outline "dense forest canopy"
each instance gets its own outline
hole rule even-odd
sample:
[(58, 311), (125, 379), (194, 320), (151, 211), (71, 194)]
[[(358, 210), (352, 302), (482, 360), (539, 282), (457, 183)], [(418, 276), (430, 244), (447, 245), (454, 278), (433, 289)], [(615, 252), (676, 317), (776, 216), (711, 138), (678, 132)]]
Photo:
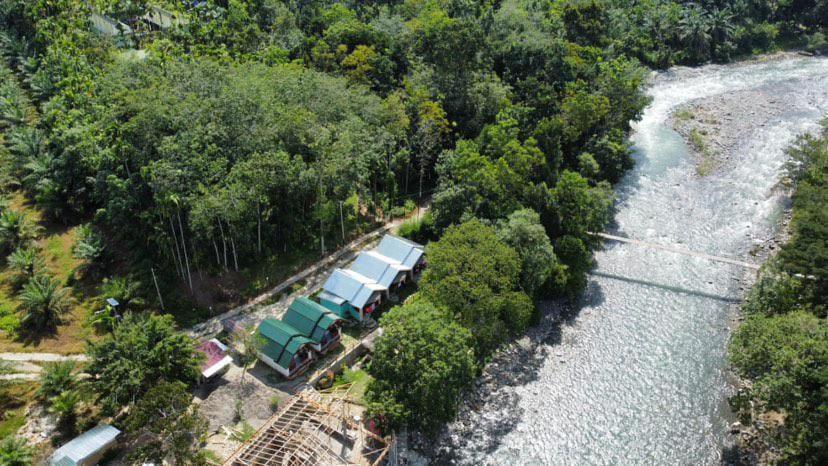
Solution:
[[(174, 328), (205, 316), (185, 315), (195, 302), (203, 310), (216, 301), (199, 302), (199, 285), (259, 267), (299, 251), (312, 259), (369, 228), (431, 200), (427, 215), (404, 225), (403, 233), (428, 244), (429, 265), (415, 299), (387, 313), (380, 322), (391, 336), (378, 341), (367, 394), (370, 414), (384, 427), (412, 426), (433, 433), (455, 413), (457, 399), (492, 352), (538, 318), (537, 299), (576, 295), (585, 287), (595, 242), (588, 232), (602, 230), (612, 218), (613, 185), (634, 165), (627, 135), (649, 101), (644, 88), (652, 69), (717, 62), (792, 45), (818, 54), (827, 51), (828, 2), (824, 0), (771, 1), (765, 0), (405, 0), (343, 1), (321, 0), (0, 0), (0, 246), (17, 293), (21, 312), (0, 312), (0, 330), (22, 337), (55, 331), (75, 301), (96, 289), (131, 312), (160, 309), (173, 316), (141, 315), (118, 320), (110, 306), (88, 316), (99, 341), (89, 344), (91, 388), (98, 403), (113, 412), (132, 404), (130, 434), (152, 439), (143, 459), (157, 461), (158, 445), (171, 444), (194, 465), (196, 438), (166, 434), (170, 431), (203, 432), (197, 413), (188, 411), (186, 387), (196, 377), (192, 343)], [(734, 343), (734, 361), (748, 375), (758, 379), (785, 368), (754, 365), (751, 337), (787, 318), (772, 337), (781, 340), (791, 329), (808, 335), (793, 351), (824, 350), (824, 328), (814, 337), (815, 319), (825, 319), (824, 286), (808, 290), (813, 300), (785, 316), (753, 317)], [(800, 179), (793, 241), (782, 253), (784, 271), (824, 270), (824, 244), (810, 238), (824, 231), (824, 212), (806, 199), (824, 197), (823, 187), (805, 177)], [(21, 208), (36, 210), (41, 224), (71, 226), (77, 265), (60, 281), (45, 268), (36, 240), (42, 229)], [(825, 419), (784, 403), (783, 390), (769, 401), (791, 411), (795, 435), (790, 455), (810, 455), (811, 427)], [(792, 386), (805, 388), (797, 402), (813, 405), (821, 399), (811, 382), (818, 376), (807, 370)], [(78, 394), (70, 386), (51, 400), (73, 423)], [(159, 425), (144, 425), (143, 415), (162, 406), (175, 415)], [(157, 6), (173, 15), (167, 24), (153, 24), (142, 16)], [(71, 379), (72, 366), (50, 368), (45, 378)], [(117, 348), (125, 342), (143, 347), (131, 353)], [(13, 451), (17, 444), (9, 439), (0, 448)], [(254, 293), (267, 285), (250, 283)]]
[[(508, 0), (504, 1), (430, 0), (367, 2), (240, 0), (198, 2), (3, 0), (0, 10), (5, 26), (1, 43), (10, 68), (21, 71), (23, 84), (41, 115), (39, 120), (13, 125), (7, 137), (14, 164), (30, 194), (56, 218), (67, 223), (92, 222), (93, 233), (145, 263), (155, 264), (191, 284), (193, 270), (239, 269), (287, 248), (310, 249), (361, 218), (378, 218), (406, 200), (433, 194), (436, 231), (470, 217), (495, 220), (523, 206), (537, 210), (550, 236), (577, 235), (606, 221), (610, 192), (601, 182), (616, 182), (632, 164), (625, 135), (648, 101), (643, 92), (647, 68), (719, 60), (771, 46), (777, 38), (806, 34), (818, 38), (828, 13), (824, 2), (767, 3), (763, 2), (569, 1)], [(136, 19), (153, 4), (177, 13), (184, 21), (164, 33), (143, 33)], [(136, 33), (100, 38), (88, 25), (93, 12), (133, 25)], [(562, 176), (574, 193), (555, 188)], [(28, 105), (23, 95), (9, 107)]]

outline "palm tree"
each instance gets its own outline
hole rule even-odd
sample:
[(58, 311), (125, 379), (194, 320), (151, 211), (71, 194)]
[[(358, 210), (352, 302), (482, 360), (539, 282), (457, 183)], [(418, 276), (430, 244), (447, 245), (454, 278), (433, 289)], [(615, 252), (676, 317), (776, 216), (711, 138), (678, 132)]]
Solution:
[(25, 439), (19, 439), (10, 434), (0, 442), (0, 464), (7, 466), (32, 466), (33, 448), (27, 445)]
[(65, 390), (74, 389), (77, 384), (78, 380), (77, 376), (75, 375), (76, 363), (70, 359), (65, 361), (57, 361), (52, 363), (46, 364), (40, 378), (40, 386), (36, 393), (37, 397), (42, 400), (48, 400), (56, 396)]
[(141, 295), (141, 283), (129, 277), (114, 277), (103, 282), (99, 289), (100, 293), (103, 298), (113, 298), (118, 301), (122, 309), (135, 310), (131, 308), (143, 306), (145, 302)]
[(34, 247), (18, 247), (8, 256), (7, 260), (9, 267), (15, 274), (15, 281), (18, 283), (24, 283), (29, 280), (35, 275), (37, 271), (43, 267), (43, 262), (38, 254), (38, 250)]
[(8, 209), (0, 214), (0, 248), (8, 250), (17, 248), (25, 245), (36, 237), (39, 229), (27, 219), (25, 214)]
[(730, 39), (735, 29), (733, 22), (733, 15), (729, 8), (717, 9), (712, 10), (709, 14), (710, 36), (715, 43), (722, 43)]
[(8, 138), (8, 143), (9, 151), (16, 157), (17, 161), (21, 166), (38, 157), (45, 152), (46, 144), (46, 139), (43, 131), (33, 127), (25, 126), (20, 126), (11, 131)]
[(21, 290), (19, 296), (24, 313), (21, 323), (36, 331), (52, 328), (60, 322), (60, 316), (68, 310), (72, 301), (68, 288), (63, 287), (53, 278), (46, 275), (40, 275), (32, 278)]
[(67, 389), (51, 399), (49, 411), (57, 415), (59, 419), (58, 424), (65, 435), (74, 435), (77, 423), (77, 408), (80, 402), (80, 397), (77, 390)]
[(692, 61), (701, 62), (706, 61), (709, 55), (710, 27), (708, 16), (706, 12), (697, 5), (694, 4), (683, 11), (683, 16), (679, 22), (679, 37), (683, 44), (689, 50)]
[(24, 123), (26, 119), (28, 103), (21, 89), (15, 85), (13, 81), (7, 80), (0, 88), (0, 119), (10, 125), (18, 125)]

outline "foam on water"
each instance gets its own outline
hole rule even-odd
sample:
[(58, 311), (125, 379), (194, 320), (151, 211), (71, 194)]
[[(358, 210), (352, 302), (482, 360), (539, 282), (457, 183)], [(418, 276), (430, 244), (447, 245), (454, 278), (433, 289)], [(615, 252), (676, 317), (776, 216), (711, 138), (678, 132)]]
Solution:
[[(719, 461), (729, 418), (725, 401), (731, 390), (726, 371), (729, 303), (740, 295), (734, 280), (742, 270), (728, 265), (617, 243), (597, 253), (597, 266), (578, 317), (564, 327), (561, 344), (546, 349), (549, 355), (528, 384), (502, 389), (515, 391), (517, 406), (506, 412), (499, 406), (485, 406), (479, 415), (481, 432), (501, 416), (516, 416), (513, 428), (498, 435), (494, 450), (489, 442), (467, 440), (456, 446), (455, 456), (467, 464), (711, 464)], [(620, 185), (616, 233), (730, 257), (745, 257), (755, 238), (768, 237), (782, 199), (774, 190), (785, 161), (784, 148), (801, 132), (815, 129), (820, 116), (828, 110), (828, 59), (796, 58), (756, 64), (679, 69), (655, 77), (649, 93), (654, 97), (634, 131), (637, 166)], [(787, 103), (785, 112), (761, 129), (748, 133), (727, 169), (699, 179), (682, 139), (666, 125), (673, 108), (696, 99), (750, 88), (772, 93)]]

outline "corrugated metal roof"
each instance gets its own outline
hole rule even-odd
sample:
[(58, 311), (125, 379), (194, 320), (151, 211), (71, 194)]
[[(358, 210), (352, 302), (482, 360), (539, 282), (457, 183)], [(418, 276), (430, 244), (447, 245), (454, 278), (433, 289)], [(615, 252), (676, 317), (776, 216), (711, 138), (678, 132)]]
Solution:
[(408, 267), (414, 267), (424, 252), (423, 251), (423, 246), (403, 238), (393, 235), (385, 234), (376, 249), (376, 251), (397, 261)]
[(265, 341), (260, 351), (268, 356), (284, 368), (289, 368), (290, 361), (295, 354), (305, 345), (313, 344), (314, 342), (305, 336), (299, 331), (286, 323), (271, 317), (268, 317), (261, 322), (259, 326), (259, 332), (264, 337)]
[(341, 269), (335, 269), (323, 286), (323, 290), (329, 293), (340, 297), (349, 302), (349, 304), (357, 308), (361, 308), (365, 306), (377, 292), (381, 292), (387, 289), (387, 288), (360, 274), (351, 270)]
[(362, 285), (357, 294), (353, 299), (348, 301), (357, 308), (362, 308), (374, 301), (377, 294), (387, 291), (389, 288), (382, 285), (367, 277), (352, 270), (345, 269), (343, 272), (352, 279), (361, 283)]
[(343, 298), (323, 290), (318, 295), (319, 300), (325, 300), (331, 302), (335, 304), (340, 305), (344, 304), (347, 300)]
[(305, 297), (300, 297), (293, 302), (281, 320), (298, 330), (319, 344), (327, 331), (334, 323), (344, 320), (340, 317), (335, 315), (319, 304)]
[(114, 427), (105, 424), (101, 424), (75, 438), (55, 451), (50, 460), (50, 464), (55, 465), (74, 465), (97, 453), (115, 439), (121, 432)]
[(404, 266), (399, 262), (375, 251), (364, 251), (359, 254), (357, 258), (351, 266), (350, 269), (373, 280), (388, 289), (402, 273), (403, 275), (412, 268)]

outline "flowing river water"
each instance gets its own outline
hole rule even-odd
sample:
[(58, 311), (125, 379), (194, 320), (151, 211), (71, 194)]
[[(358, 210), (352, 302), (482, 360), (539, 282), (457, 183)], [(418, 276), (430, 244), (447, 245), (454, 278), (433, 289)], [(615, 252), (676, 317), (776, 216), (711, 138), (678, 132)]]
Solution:
[[(609, 243), (596, 254), (597, 265), (582, 303), (560, 324), (530, 335), (531, 341), (506, 356), (500, 371), (488, 369), (472, 398), (440, 441), (433, 463), (549, 465), (582, 464), (711, 464), (720, 462), (731, 414), (726, 403), (734, 388), (728, 374), (726, 349), (744, 270), (736, 266), (631, 245)], [(648, 92), (654, 98), (633, 131), (636, 166), (618, 187), (616, 222), (609, 230), (613, 234), (750, 261), (749, 249), (773, 235), (787, 198), (777, 187), (786, 159), (784, 150), (799, 133), (813, 130), (828, 108), (828, 59), (788, 56), (763, 62), (673, 70), (655, 76)], [(738, 130), (738, 140), (721, 167), (702, 178), (683, 138), (671, 128), (670, 115), (680, 105), (728, 95), (744, 100), (742, 110), (723, 113)], [(771, 116), (751, 108), (750, 98), (774, 103)]]

